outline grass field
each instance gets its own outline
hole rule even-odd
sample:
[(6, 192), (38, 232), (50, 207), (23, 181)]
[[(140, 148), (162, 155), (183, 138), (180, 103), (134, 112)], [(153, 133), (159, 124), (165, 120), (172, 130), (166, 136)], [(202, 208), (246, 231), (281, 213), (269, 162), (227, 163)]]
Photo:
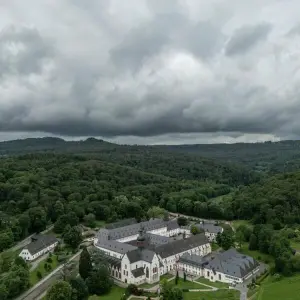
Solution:
[[(58, 265), (57, 257), (56, 255), (52, 255), (51, 260), (52, 258), (52, 262), (50, 263), (46, 262), (46, 259), (40, 262), (38, 266), (31, 272), (30, 273), (30, 283), (32, 286), (34, 285), (44, 277), (55, 269)], [(51, 266), (51, 269), (47, 270), (46, 270), (44, 266), (45, 264), (46, 263)], [(42, 276), (40, 279), (37, 275), (39, 271), (40, 272)]]
[(296, 240), (291, 240), (290, 243), (291, 247), (296, 250), (300, 251), (300, 242), (294, 241)]
[(95, 222), (96, 226), (94, 227), (99, 228), (100, 228), (104, 227), (106, 223), (105, 222), (105, 221), (100, 220), (102, 221), (96, 220)]
[(171, 274), (163, 274), (165, 275), (161, 275), (160, 278), (160, 282), (161, 282), (165, 279), (169, 279), (175, 276)]
[(213, 287), (220, 288), (228, 288), (228, 284), (220, 282), (212, 282), (205, 278), (204, 278), (201, 277), (196, 280), (197, 282), (205, 284)]
[(98, 297), (91, 296), (89, 299), (113, 300), (117, 300), (121, 299), (122, 295), (125, 293), (125, 289), (122, 288), (117, 286), (113, 286), (113, 287), (110, 293), (106, 295), (102, 295)]
[(188, 292), (184, 293), (184, 300), (239, 300), (239, 292), (235, 290), (217, 290), (219, 291), (209, 292)]
[(271, 280), (270, 279), (263, 283), (260, 289), (256, 298), (256, 300), (276, 300), (274, 299), (283, 300), (295, 300), (300, 299), (300, 274), (292, 277), (283, 278), (282, 280), (275, 282), (271, 282)]
[(248, 226), (252, 228), (254, 226), (247, 220), (234, 220), (233, 222), (232, 220), (232, 225), (236, 230), (239, 226), (244, 225)]
[[(184, 280), (180, 278), (178, 282), (177, 287), (181, 289), (207, 289), (209, 288), (201, 284), (196, 283), (191, 281), (184, 281)], [(175, 285), (175, 279), (171, 281), (169, 282)]]
[(239, 249), (239, 252), (244, 253), (242, 254), (248, 255), (254, 258), (259, 261), (261, 261), (265, 263), (270, 264), (272, 265), (274, 262), (274, 258), (271, 256), (267, 254), (265, 254), (255, 250), (249, 250), (248, 248), (249, 244), (247, 243), (243, 243), (241, 249)]
[(159, 284), (159, 282), (158, 282), (151, 284), (145, 283), (138, 286), (140, 288), (144, 289), (148, 289), (153, 287)]

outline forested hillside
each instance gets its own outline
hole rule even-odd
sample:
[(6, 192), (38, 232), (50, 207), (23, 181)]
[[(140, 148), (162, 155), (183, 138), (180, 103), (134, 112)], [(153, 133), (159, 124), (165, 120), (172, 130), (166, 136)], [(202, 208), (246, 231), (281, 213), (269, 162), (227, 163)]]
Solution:
[(134, 217), (141, 220), (149, 217), (147, 211), (152, 209), (151, 214), (162, 213), (160, 208), (193, 216), (216, 219), (247, 219), (255, 225), (253, 230), (243, 228), (243, 241), (249, 244), (249, 249), (272, 255), (275, 259), (276, 270), (287, 274), (300, 270), (300, 265), (294, 260), (288, 237), (299, 238), (293, 229), (300, 223), (300, 172), (271, 176), (261, 174), (239, 164), (203, 157), (196, 153), (163, 147), (117, 145), (94, 139), (80, 142), (68, 142), (58, 139), (45, 139), (33, 139), (0, 143), (0, 148), (3, 155), (0, 159), (0, 251), (5, 250), (30, 234), (44, 230), (47, 225), (54, 224), (54, 232), (62, 235), (65, 241), (74, 242), (78, 223), (94, 224), (98, 221), (112, 222), (121, 219)]
[(58, 226), (64, 227), (71, 219), (70, 226), (83, 221), (86, 215), (93, 214), (97, 220), (113, 221), (129, 217), (146, 218), (145, 212), (152, 206), (160, 206), (171, 211), (205, 216), (216, 217), (224, 216), (216, 206), (209, 199), (227, 194), (238, 185), (255, 182), (256, 175), (242, 168), (216, 163), (210, 160), (197, 158), (193, 162), (193, 156), (169, 155), (168, 153), (144, 152), (140, 150), (129, 154), (122, 150), (121, 152), (94, 153), (77, 155), (69, 154), (39, 153), (2, 157), (0, 168), (0, 250), (6, 249), (29, 234), (44, 230), (47, 224), (61, 222)]
[(279, 142), (248, 143), (228, 144), (209, 144), (189, 145), (167, 146), (163, 146), (161, 147), (175, 152), (190, 153), (223, 161), (240, 164), (248, 167), (256, 171), (266, 173), (271, 173), (273, 174), (283, 172), (289, 172), (299, 170), (300, 166), (300, 141), (283, 141)]
[(251, 219), (254, 224), (273, 224), (275, 228), (280, 228), (284, 226), (284, 224), (300, 224), (300, 172), (299, 172), (281, 174), (276, 176), (271, 177), (262, 181), (258, 184), (254, 184), (247, 187), (242, 187), (232, 196), (232, 210), (236, 218), (243, 219)]
[[(134, 167), (138, 164), (142, 164), (145, 168), (148, 162), (140, 161), (140, 156), (150, 155), (153, 153), (164, 155), (171, 152), (176, 158), (194, 158), (191, 160), (202, 160), (202, 164), (210, 164), (212, 159), (222, 164), (227, 163), (234, 164), (252, 169), (261, 173), (269, 173), (273, 174), (285, 172), (297, 171), (300, 167), (300, 141), (292, 141), (253, 143), (225, 144), (201, 144), (191, 145), (159, 146), (137, 146), (119, 145), (92, 138), (90, 138), (85, 141), (65, 141), (59, 138), (43, 138), (35, 139), (28, 139), (3, 142), (0, 143), (0, 155), (13, 154), (21, 154), (39, 151), (82, 153), (98, 153), (105, 154), (106, 160), (117, 159), (121, 163), (129, 164)], [(146, 167), (153, 170), (153, 165)], [(194, 171), (199, 175), (198, 170)]]

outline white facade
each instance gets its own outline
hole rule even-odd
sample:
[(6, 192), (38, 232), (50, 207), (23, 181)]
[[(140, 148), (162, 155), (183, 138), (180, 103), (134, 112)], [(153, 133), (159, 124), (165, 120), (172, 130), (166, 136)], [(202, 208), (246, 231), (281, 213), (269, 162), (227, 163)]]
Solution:
[(39, 252), (32, 254), (30, 252), (27, 248), (24, 248), (19, 255), (21, 257), (26, 261), (32, 261), (45, 254), (53, 250), (57, 246), (58, 242), (56, 242), (44, 248), (39, 251)]
[(247, 274), (242, 277), (235, 276), (231, 276), (223, 271), (223, 272), (218, 270), (207, 267), (206, 266), (205, 268), (206, 264), (202, 265), (191, 262), (188, 262), (183, 260), (178, 263), (178, 269), (187, 273), (187, 274), (192, 276), (203, 277), (213, 282), (219, 281), (220, 282), (231, 284), (243, 283), (246, 280), (250, 278), (255, 276), (259, 271), (259, 265), (256, 265), (253, 270), (249, 271)]
[(209, 255), (207, 254), (211, 253), (211, 246), (208, 242), (208, 244), (203, 245), (191, 249), (163, 259), (162, 258), (163, 266), (161, 269), (161, 275), (165, 274), (177, 268), (178, 268), (178, 261), (181, 256), (186, 253), (193, 254), (201, 256)]
[[(95, 247), (104, 252), (113, 259), (114, 258), (119, 260), (120, 262), (112, 261), (111, 266), (111, 275), (112, 277), (125, 283), (138, 285), (144, 283), (150, 283), (159, 282), (160, 276), (178, 268), (178, 258), (185, 253), (195, 254), (200, 256), (204, 256), (211, 253), (211, 246), (208, 241), (204, 244), (198, 244), (197, 246), (184, 251), (173, 254), (167, 257), (161, 257), (159, 254), (152, 251), (154, 254), (150, 261), (141, 260), (131, 263), (126, 251), (128, 247), (115, 247), (114, 243), (118, 242), (123, 244), (132, 241), (137, 240), (139, 234), (132, 235), (117, 239), (112, 241), (108, 247), (107, 244), (109, 242), (108, 236), (109, 232), (105, 230), (101, 237), (102, 241), (95, 237), (94, 243)], [(189, 228), (170, 227), (169, 231), (167, 226), (163, 225), (162, 227), (151, 230), (147, 230), (146, 233), (150, 233), (153, 235), (168, 237), (176, 236), (180, 234), (185, 234), (186, 238), (191, 235)]]

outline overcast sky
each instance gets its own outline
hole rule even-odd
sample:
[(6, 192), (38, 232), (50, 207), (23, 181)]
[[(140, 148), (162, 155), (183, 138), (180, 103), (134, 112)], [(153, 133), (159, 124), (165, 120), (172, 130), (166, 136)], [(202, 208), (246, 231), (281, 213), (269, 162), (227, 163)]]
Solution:
[(190, 143), (247, 142), (296, 138), (300, 136), (300, 35), (300, 0), (39, 0), (0, 0), (0, 140), (51, 135), (73, 139), (94, 136), (123, 143)]

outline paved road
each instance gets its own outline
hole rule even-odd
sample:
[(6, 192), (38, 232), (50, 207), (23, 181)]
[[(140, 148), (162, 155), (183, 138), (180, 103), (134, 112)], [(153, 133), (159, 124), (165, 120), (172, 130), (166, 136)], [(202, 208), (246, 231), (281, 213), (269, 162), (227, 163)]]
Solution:
[[(63, 264), (57, 268), (40, 281), (34, 286), (20, 296), (14, 299), (17, 300), (30, 300), (39, 299), (39, 297), (47, 291), (47, 290), (55, 280), (60, 279), (62, 275), (60, 271), (62, 270), (65, 264)], [(79, 260), (79, 256), (82, 250), (80, 250), (80, 251), (70, 258), (67, 263), (71, 262), (72, 261), (77, 261)]]

